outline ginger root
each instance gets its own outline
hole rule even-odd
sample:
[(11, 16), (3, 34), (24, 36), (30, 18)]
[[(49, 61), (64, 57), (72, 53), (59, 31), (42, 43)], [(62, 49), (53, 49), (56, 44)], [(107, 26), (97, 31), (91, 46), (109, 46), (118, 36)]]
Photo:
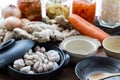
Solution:
[(56, 25), (52, 25), (46, 24), (42, 22), (30, 22), (24, 26), (23, 29), (27, 31), (29, 33), (33, 33), (35, 31), (39, 32), (46, 29), (51, 29), (55, 30), (59, 27)]
[(71, 37), (69, 36), (79, 35), (80, 33), (73, 29), (74, 30), (70, 30), (66, 29), (67, 30), (63, 30), (62, 33), (61, 33), (64, 38)]
[(7, 30), (0, 29), (0, 45), (2, 43), (5, 35), (7, 31)]
[(5, 34), (3, 41), (4, 42), (5, 42), (10, 39), (14, 38), (16, 34), (15, 33), (11, 31), (7, 31)]
[(65, 28), (67, 28), (69, 24), (69, 21), (62, 15), (58, 16), (57, 15), (55, 19), (57, 23), (61, 26)]
[(35, 37), (36, 37), (38, 42), (45, 42), (50, 41), (50, 38), (53, 34), (53, 30), (49, 29), (45, 29), (47, 30), (43, 30), (40, 32), (36, 32), (36, 31), (31, 34)]
[(26, 31), (20, 28), (15, 28), (13, 31), (20, 37), (25, 39), (29, 39), (34, 40), (34, 37)]

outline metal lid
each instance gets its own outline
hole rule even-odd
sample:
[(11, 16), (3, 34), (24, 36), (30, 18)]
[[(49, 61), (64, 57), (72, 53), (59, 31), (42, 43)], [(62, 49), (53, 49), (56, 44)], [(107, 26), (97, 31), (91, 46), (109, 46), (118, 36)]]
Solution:
[(21, 57), (30, 49), (34, 46), (34, 42), (31, 40), (27, 40), (27, 39), (15, 41), (16, 40), (12, 39), (0, 45), (0, 68), (1, 68), (11, 63), (17, 59)]

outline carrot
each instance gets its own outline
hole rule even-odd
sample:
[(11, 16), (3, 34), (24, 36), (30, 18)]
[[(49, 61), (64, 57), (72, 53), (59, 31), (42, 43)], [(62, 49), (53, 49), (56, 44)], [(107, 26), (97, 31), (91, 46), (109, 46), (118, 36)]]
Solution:
[(90, 23), (79, 16), (75, 14), (70, 14), (72, 15), (69, 15), (68, 19), (75, 29), (81, 33), (81, 34), (89, 36), (97, 39), (101, 42), (106, 38), (110, 36), (110, 35), (102, 30), (96, 26)]

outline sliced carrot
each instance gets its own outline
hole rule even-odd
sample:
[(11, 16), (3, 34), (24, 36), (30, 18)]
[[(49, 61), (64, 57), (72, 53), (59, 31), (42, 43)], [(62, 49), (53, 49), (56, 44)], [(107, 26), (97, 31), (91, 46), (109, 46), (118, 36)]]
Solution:
[(79, 16), (75, 14), (71, 14), (68, 18), (70, 22), (76, 30), (80, 32), (81, 34), (89, 36), (97, 39), (101, 42), (106, 38), (110, 36), (110, 35), (102, 30), (96, 26), (90, 23), (84, 19)]

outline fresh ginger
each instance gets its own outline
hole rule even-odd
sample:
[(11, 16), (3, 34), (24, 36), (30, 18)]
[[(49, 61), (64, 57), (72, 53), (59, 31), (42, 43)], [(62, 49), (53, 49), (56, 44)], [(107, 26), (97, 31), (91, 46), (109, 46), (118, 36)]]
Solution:
[(22, 38), (29, 39), (35, 40), (34, 39), (34, 37), (26, 31), (20, 28), (15, 28), (13, 31), (19, 36)]
[(45, 42), (50, 41), (50, 38), (53, 34), (53, 30), (49, 29), (45, 29), (47, 30), (43, 30), (40, 32), (33, 32), (33, 34), (32, 35), (37, 38), (37, 41), (41, 42)]
[(48, 29), (56, 30), (58, 27), (57, 25), (52, 25), (46, 24), (42, 22), (30, 22), (24, 26), (23, 29), (27, 31), (29, 33), (33, 33), (35, 31), (39, 32), (43, 30)]

